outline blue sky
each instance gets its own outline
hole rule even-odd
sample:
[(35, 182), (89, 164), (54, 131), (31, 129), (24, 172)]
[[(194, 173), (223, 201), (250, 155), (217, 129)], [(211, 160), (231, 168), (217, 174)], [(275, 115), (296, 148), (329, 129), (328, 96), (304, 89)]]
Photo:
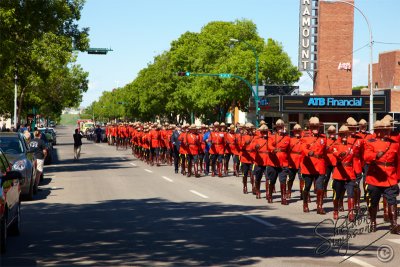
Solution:
[[(114, 88), (121, 87), (135, 79), (138, 72), (152, 62), (155, 56), (170, 49), (170, 43), (186, 31), (200, 32), (202, 27), (212, 21), (233, 21), (237, 19), (250, 19), (257, 25), (259, 35), (266, 40), (271, 38), (281, 43), (296, 67), (298, 62), (299, 12), (300, 0), (148, 0), (87, 0), (79, 23), (80, 27), (90, 27), (90, 46), (111, 48), (115, 51), (110, 52), (105, 56), (79, 53), (78, 62), (89, 74), (89, 91), (84, 94), (82, 106), (87, 106), (100, 97), (103, 91), (110, 91)], [(375, 42), (373, 46), (374, 62), (376, 62), (380, 52), (400, 49), (400, 22), (398, 14), (400, 7), (400, 0), (355, 0), (355, 5), (365, 14), (371, 25), (373, 36)], [(367, 85), (370, 48), (368, 46), (353, 53), (353, 85)], [(355, 9), (354, 51), (369, 43), (369, 33), (365, 18)], [(311, 90), (311, 80), (305, 72), (298, 84), (301, 90)], [(381, 44), (377, 42), (394, 43), (398, 44)]]

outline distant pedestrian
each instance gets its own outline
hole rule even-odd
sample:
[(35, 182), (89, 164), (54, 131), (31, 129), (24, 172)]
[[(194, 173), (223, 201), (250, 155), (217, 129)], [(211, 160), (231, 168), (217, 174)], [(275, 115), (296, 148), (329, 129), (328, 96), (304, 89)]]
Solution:
[(75, 129), (75, 134), (73, 134), (74, 142), (74, 159), (79, 159), (80, 157), (81, 148), (82, 144), (82, 140), (80, 140), (84, 137), (80, 134), (78, 129)]
[(36, 180), (39, 180), (43, 172), (44, 160), (48, 153), (46, 148), (45, 143), (40, 137), (41, 136), (41, 132), (39, 131), (35, 131), (34, 134), (34, 139), (31, 140), (29, 144), (30, 150), (31, 151), (33, 151), (34, 161), (35, 159), (36, 173)]

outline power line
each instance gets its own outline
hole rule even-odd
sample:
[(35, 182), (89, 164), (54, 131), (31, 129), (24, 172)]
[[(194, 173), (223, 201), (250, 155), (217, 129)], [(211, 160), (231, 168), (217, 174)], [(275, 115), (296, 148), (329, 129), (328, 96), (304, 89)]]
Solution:
[(400, 45), (400, 43), (385, 42), (375, 41), (373, 42), (375, 43), (389, 45)]

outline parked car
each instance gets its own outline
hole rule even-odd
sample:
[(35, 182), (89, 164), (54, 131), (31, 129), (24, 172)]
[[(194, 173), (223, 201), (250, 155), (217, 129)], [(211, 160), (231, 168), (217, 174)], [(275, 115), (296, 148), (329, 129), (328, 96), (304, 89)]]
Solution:
[(48, 128), (39, 128), (37, 129), (41, 131), (46, 135), (46, 139), (47, 138), (49, 142), (51, 142), (53, 146), (57, 144), (57, 136), (56, 131), (52, 128), (46, 127)]
[(12, 166), (7, 159), (5, 154), (0, 150), (0, 252), (3, 253), (6, 251), (6, 246), (8, 233), (15, 235), (19, 235), (20, 233), (21, 218), (20, 213), (20, 194), (21, 190), (20, 183), (22, 177), (20, 173), (12, 170)]
[(55, 128), (56, 126), (56, 122), (54, 121), (50, 121), (49, 123), (49, 127)]
[(33, 153), (29, 152), (29, 148), (27, 144), (23, 135), (19, 133), (13, 132), (0, 132), (0, 149), (2, 149), (7, 158), (12, 165), (12, 169), (21, 173), (23, 179), (21, 182), (21, 197), (31, 200), (33, 198), (33, 194), (37, 191), (37, 188), (39, 181), (35, 182), (34, 168), (33, 163)]

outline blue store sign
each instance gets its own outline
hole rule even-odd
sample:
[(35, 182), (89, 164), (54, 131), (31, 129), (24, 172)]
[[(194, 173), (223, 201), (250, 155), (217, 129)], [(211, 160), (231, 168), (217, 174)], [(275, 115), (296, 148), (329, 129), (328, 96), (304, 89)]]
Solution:
[[(370, 103), (369, 96), (282, 96), (281, 107), (281, 112), (285, 112), (290, 113), (295, 112), (308, 113), (347, 112), (368, 113)], [(374, 96), (374, 113), (384, 113), (388, 112), (388, 107), (386, 97), (381, 95), (379, 96)]]

